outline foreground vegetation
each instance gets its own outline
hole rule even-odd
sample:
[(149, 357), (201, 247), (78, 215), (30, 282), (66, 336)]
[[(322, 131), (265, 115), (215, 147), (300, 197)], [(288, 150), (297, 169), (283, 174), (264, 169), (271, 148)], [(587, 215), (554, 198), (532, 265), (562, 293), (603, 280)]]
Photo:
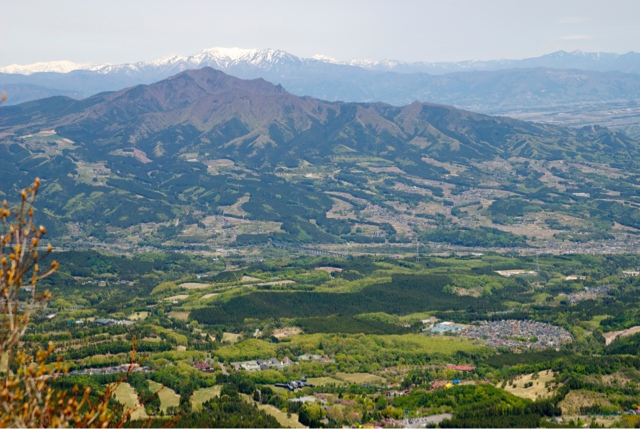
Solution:
[[(174, 421), (177, 426), (247, 426), (270, 427), (295, 419), (306, 426), (332, 426), (376, 421), (387, 425), (405, 418), (451, 413), (451, 418), (440, 421), (440, 427), (574, 425), (591, 424), (634, 425), (633, 415), (624, 415), (640, 403), (640, 334), (622, 336), (605, 344), (605, 337), (640, 324), (638, 305), (639, 278), (626, 274), (640, 265), (640, 257), (631, 255), (510, 257), (493, 254), (462, 256), (425, 256), (421, 260), (378, 257), (347, 258), (288, 256), (257, 262), (237, 257), (220, 258), (176, 253), (140, 254), (126, 257), (102, 255), (94, 252), (64, 252), (56, 255), (62, 267), (44, 281), (53, 294), (49, 307), (38, 309), (35, 322), (24, 337), (25, 350), (35, 350), (52, 341), (58, 355), (78, 374), (59, 378), (54, 382), (61, 390), (78, 383), (99, 393), (122, 376), (82, 374), (84, 369), (109, 367), (129, 363), (132, 340), (148, 371), (128, 375), (129, 396), (116, 392), (114, 399), (126, 407), (133, 403), (132, 391), (143, 406), (128, 424), (160, 426)], [(429, 333), (430, 321), (439, 319), (467, 325), (484, 320), (536, 320), (559, 326), (571, 332), (574, 341), (559, 348), (537, 350), (500, 348), (489, 347), (480, 339)], [(294, 365), (259, 371), (234, 371), (232, 362), (290, 358)], [(273, 386), (303, 377), (314, 377), (317, 386), (291, 391)], [(521, 270), (527, 274), (506, 277), (495, 272), (505, 270)], [(99, 325), (95, 319), (110, 319), (124, 322)], [(293, 402), (298, 397), (313, 397), (315, 402)], [(209, 373), (195, 367), (197, 363), (208, 363)], [(319, 356), (308, 361), (301, 355)]]

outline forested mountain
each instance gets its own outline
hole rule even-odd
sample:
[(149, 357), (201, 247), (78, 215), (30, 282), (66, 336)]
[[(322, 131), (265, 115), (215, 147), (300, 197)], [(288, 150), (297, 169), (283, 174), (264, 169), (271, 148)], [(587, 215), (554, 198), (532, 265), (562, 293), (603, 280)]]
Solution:
[[(348, 220), (326, 217), (334, 202), (326, 192), (341, 192), (348, 188), (351, 195), (370, 200), (371, 194), (381, 201), (402, 194), (392, 191), (394, 177), (376, 176), (382, 172), (411, 176), (415, 180), (435, 181), (432, 185), (422, 183), (435, 198), (444, 196), (435, 184), (446, 181), (462, 188), (477, 186), (479, 176), (476, 164), (517, 158), (538, 161), (606, 162), (631, 171), (638, 156), (638, 143), (623, 134), (599, 127), (569, 129), (477, 114), (446, 106), (417, 102), (401, 108), (381, 103), (328, 102), (308, 97), (298, 97), (262, 79), (245, 81), (208, 68), (184, 72), (159, 82), (96, 95), (80, 101), (64, 97), (56, 97), (0, 108), (0, 164), (2, 193), (7, 194), (37, 175), (46, 180), (47, 206), (46, 214), (59, 224), (90, 222), (84, 229), (105, 238), (105, 225), (122, 228), (149, 223), (170, 222), (165, 227), (175, 235), (181, 220), (193, 225), (213, 213), (227, 212), (247, 219), (281, 223), (281, 231), (274, 236), (295, 240), (334, 241), (352, 229)], [(306, 170), (301, 181), (286, 172), (315, 168), (319, 175)]]

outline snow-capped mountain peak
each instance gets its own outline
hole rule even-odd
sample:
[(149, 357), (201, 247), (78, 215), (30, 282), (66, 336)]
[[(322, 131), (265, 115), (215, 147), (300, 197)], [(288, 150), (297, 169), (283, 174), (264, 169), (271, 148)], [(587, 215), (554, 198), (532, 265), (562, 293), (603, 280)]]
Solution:
[(27, 65), (22, 65), (14, 64), (3, 67), (0, 67), (0, 73), (30, 75), (34, 73), (44, 72), (67, 73), (76, 70), (90, 70), (97, 66), (90, 64), (75, 63), (70, 61), (55, 61), (53, 62), (39, 62)]
[(312, 57), (313, 60), (329, 63), (336, 64), (342, 64), (344, 63), (336, 59), (325, 55), (317, 54)]
[(255, 49), (212, 47), (189, 56), (172, 55), (151, 61), (142, 61), (134, 63), (93, 65), (76, 63), (68, 61), (45, 62), (23, 65), (16, 64), (0, 67), (0, 73), (28, 75), (41, 72), (66, 73), (77, 70), (84, 70), (96, 72), (100, 74), (116, 74), (129, 76), (144, 75), (142, 81), (149, 82), (189, 69), (199, 68), (208, 66), (227, 72), (243, 70), (246, 75), (257, 76), (258, 70), (283, 72), (285, 68), (308, 66), (321, 63), (356, 67), (375, 71), (403, 73), (421, 73), (438, 74), (476, 70), (495, 70), (509, 68), (538, 67), (565, 68), (574, 68), (594, 70), (615, 70), (618, 63), (620, 71), (633, 72), (639, 66), (633, 65), (640, 63), (640, 55), (632, 51), (623, 55), (618, 54), (558, 51), (538, 57), (519, 60), (471, 60), (455, 62), (408, 62), (391, 59), (340, 61), (324, 55), (316, 55), (311, 58), (301, 58), (278, 49)]

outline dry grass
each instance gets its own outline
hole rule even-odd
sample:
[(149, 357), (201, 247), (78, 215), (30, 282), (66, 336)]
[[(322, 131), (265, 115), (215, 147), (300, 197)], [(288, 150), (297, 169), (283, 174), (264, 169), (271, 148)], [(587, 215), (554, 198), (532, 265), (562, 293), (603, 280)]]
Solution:
[(343, 270), (344, 269), (333, 267), (316, 267), (315, 270), (324, 271), (330, 274), (334, 272), (342, 272)]
[(283, 280), (279, 281), (276, 281), (260, 283), (256, 284), (256, 286), (263, 286), (278, 285), (295, 284), (295, 281), (291, 280)]
[(484, 290), (482, 287), (472, 288), (471, 288), (452, 287), (452, 292), (457, 295), (460, 296), (468, 296), (476, 298), (479, 298), (482, 294)]
[(240, 334), (231, 333), (227, 332), (224, 332), (223, 335), (222, 342), (227, 342), (233, 344), (237, 343), (241, 338), (243, 336)]
[(201, 299), (208, 299), (216, 296), (220, 294), (218, 293), (209, 293), (202, 296)]
[(137, 312), (127, 317), (131, 320), (134, 321), (143, 320), (147, 318), (149, 314), (149, 312), (143, 311), (141, 312)]
[(117, 401), (121, 403), (127, 409), (136, 409), (131, 415), (131, 420), (149, 419), (145, 409), (139, 402), (138, 397), (134, 388), (129, 384), (124, 382), (119, 385), (115, 391), (115, 396)]
[(603, 406), (612, 406), (611, 402), (607, 400), (605, 394), (586, 390), (577, 390), (573, 391), (570, 391), (558, 405), (562, 410), (562, 415), (578, 415), (581, 407), (587, 407), (599, 404)]
[(189, 290), (199, 289), (203, 289), (212, 286), (209, 284), (198, 283), (190, 282), (186, 282), (188, 283), (183, 283), (178, 286)]
[(223, 210), (225, 214), (231, 214), (237, 216), (245, 216), (249, 214), (242, 209), (242, 205), (246, 203), (250, 200), (250, 195), (244, 195), (238, 199), (233, 205), (229, 206), (219, 206), (219, 209)]
[(355, 219), (356, 217), (354, 210), (354, 206), (349, 203), (337, 198), (332, 198), (333, 204), (331, 209), (326, 214), (327, 218), (342, 219)]
[(279, 339), (288, 337), (302, 333), (302, 330), (298, 327), (286, 327), (288, 328), (275, 329), (272, 336)]
[(195, 390), (190, 399), (194, 410), (200, 409), (203, 403), (211, 399), (220, 395), (222, 385), (215, 385), (217, 386)]
[(190, 296), (186, 294), (179, 294), (170, 297), (164, 298), (165, 301), (182, 300), (186, 299)]
[[(539, 379), (533, 379), (533, 373), (520, 376), (514, 379), (515, 387), (511, 384), (507, 385), (504, 390), (510, 393), (525, 399), (535, 400), (539, 398), (546, 398), (550, 397), (554, 394), (555, 390), (553, 387), (550, 392), (545, 385), (548, 382), (552, 382), (554, 375), (553, 371), (547, 370), (548, 371), (539, 372)], [(532, 387), (525, 388), (524, 385), (529, 382), (533, 382)]]
[(616, 339), (616, 338), (629, 336), (640, 332), (640, 326), (635, 326), (625, 330), (608, 332), (603, 334), (605, 340), (605, 344), (608, 345)]
[(217, 159), (215, 160), (204, 161), (208, 168), (208, 173), (214, 175), (220, 174), (221, 171), (225, 171), (231, 169), (235, 167), (235, 165), (233, 161), (229, 159)]
[(360, 384), (377, 384), (385, 382), (385, 379), (379, 376), (373, 374), (367, 373), (343, 373), (339, 372), (334, 375), (339, 379), (349, 383)]
[(188, 319), (190, 312), (182, 311), (172, 311), (167, 314), (170, 318), (172, 318), (184, 321), (188, 320)]

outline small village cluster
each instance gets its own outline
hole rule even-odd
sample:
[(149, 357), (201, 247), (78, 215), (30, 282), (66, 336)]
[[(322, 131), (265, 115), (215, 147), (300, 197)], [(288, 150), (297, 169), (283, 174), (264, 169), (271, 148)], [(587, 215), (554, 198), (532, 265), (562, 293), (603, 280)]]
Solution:
[(492, 322), (482, 321), (463, 330), (462, 335), (469, 338), (481, 341), (492, 347), (507, 347), (511, 349), (519, 349), (523, 348), (532, 349), (541, 349), (549, 347), (558, 347), (573, 341), (572, 335), (564, 329), (550, 324), (540, 322), (525, 320), (502, 320)]
[(297, 357), (298, 362), (294, 362), (290, 358), (286, 356), (280, 361), (274, 357), (265, 360), (261, 359), (251, 360), (239, 362), (232, 362), (231, 365), (234, 370), (258, 371), (271, 369), (282, 370), (291, 365), (295, 365), (299, 362), (307, 362), (330, 363), (334, 362), (334, 360), (326, 357), (315, 354), (304, 354)]
[(609, 285), (601, 285), (596, 287), (587, 287), (582, 291), (576, 292), (569, 294), (560, 293), (559, 296), (563, 297), (571, 304), (575, 304), (582, 301), (589, 300), (593, 300), (599, 297), (607, 295), (609, 291), (610, 291), (614, 288)]
[(146, 372), (152, 372), (154, 371), (147, 366), (143, 366), (137, 363), (129, 363), (131, 364), (126, 364), (115, 366), (99, 368), (89, 368), (74, 370), (69, 371), (66, 375), (98, 375), (123, 373)]
[[(468, 326), (448, 321), (437, 323), (431, 323), (424, 331), (433, 334), (445, 334), (458, 335), (470, 338), (492, 347), (506, 347), (512, 349), (541, 349), (549, 347), (558, 347), (574, 340), (572, 335), (564, 329), (545, 323), (526, 320), (502, 320), (498, 321), (480, 321)], [(423, 323), (430, 321), (426, 319)]]

